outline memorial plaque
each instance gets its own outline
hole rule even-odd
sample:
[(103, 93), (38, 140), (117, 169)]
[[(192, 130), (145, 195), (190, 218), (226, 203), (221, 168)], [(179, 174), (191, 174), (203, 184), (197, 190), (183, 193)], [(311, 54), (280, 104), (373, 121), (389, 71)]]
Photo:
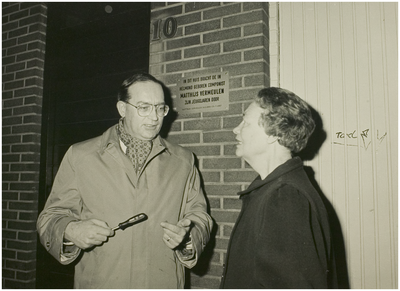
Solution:
[(180, 79), (178, 82), (176, 97), (174, 100), (175, 110), (181, 113), (192, 113), (229, 110), (229, 72), (217, 72), (215, 73), (209, 73)]

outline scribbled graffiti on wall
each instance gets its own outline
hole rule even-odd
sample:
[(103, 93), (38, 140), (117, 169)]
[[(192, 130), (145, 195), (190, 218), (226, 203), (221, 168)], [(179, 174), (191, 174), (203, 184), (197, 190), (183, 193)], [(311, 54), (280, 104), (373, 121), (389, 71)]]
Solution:
[[(358, 146), (367, 150), (370, 146), (372, 142), (372, 138), (374, 138), (370, 130), (371, 129), (366, 129), (358, 133), (356, 129), (355, 131), (345, 133), (347, 132), (338, 131), (335, 133), (335, 137), (336, 141), (333, 142), (333, 144), (342, 145), (353, 146), (357, 147)], [(387, 136), (387, 132), (380, 133), (378, 129), (376, 132), (376, 139), (378, 142), (378, 144), (381, 144)]]

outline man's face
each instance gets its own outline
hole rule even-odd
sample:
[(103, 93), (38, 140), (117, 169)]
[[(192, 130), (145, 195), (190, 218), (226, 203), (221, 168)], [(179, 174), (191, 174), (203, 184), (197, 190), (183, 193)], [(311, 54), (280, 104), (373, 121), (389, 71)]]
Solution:
[[(156, 113), (156, 110), (154, 106), (153, 107), (150, 114), (144, 117), (139, 116), (137, 109), (129, 104), (119, 101), (118, 109), (121, 116), (125, 117), (124, 124), (125, 130), (132, 136), (142, 140), (152, 140), (157, 136), (161, 128), (163, 122), (164, 116), (159, 117)], [(165, 104), (163, 89), (160, 85), (151, 81), (144, 82), (139, 82), (132, 85), (128, 88), (128, 91), (130, 98), (128, 102), (136, 106), (145, 105), (155, 105)]]
[(250, 105), (244, 113), (243, 120), (233, 131), (236, 135), (236, 138), (238, 142), (236, 149), (236, 155), (245, 159), (249, 163), (259, 157), (263, 154), (265, 154), (268, 148), (268, 142), (269, 136), (265, 132), (263, 127), (259, 124), (259, 120), (263, 109), (253, 102)]

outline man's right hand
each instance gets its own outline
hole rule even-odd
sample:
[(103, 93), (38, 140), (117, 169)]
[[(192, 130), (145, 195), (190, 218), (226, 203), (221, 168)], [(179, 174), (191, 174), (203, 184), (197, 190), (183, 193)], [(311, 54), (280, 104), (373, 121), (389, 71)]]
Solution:
[(69, 241), (73, 242), (76, 246), (82, 249), (86, 249), (95, 246), (103, 244), (104, 242), (108, 240), (108, 237), (114, 235), (114, 231), (108, 226), (106, 222), (96, 219), (88, 219), (90, 220), (78, 221), (74, 221), (69, 223), (65, 229), (64, 238)]

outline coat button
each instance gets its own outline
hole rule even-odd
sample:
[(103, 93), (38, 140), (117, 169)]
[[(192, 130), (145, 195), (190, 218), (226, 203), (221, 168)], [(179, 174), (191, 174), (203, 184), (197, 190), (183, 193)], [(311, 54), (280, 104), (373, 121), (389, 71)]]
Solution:
[(46, 242), (46, 247), (49, 248), (50, 248), (50, 242)]

